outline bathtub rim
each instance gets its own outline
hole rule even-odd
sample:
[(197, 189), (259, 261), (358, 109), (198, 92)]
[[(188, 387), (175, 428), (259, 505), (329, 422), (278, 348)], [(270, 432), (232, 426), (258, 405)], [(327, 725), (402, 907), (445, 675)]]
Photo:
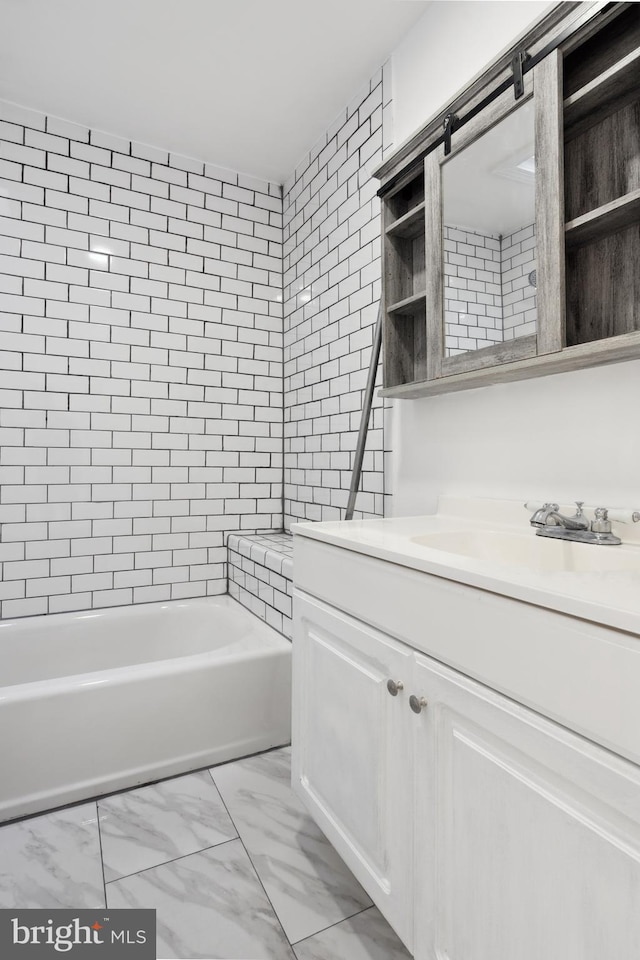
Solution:
[[(221, 605), (242, 614), (243, 619), (250, 618), (250, 624), (256, 632), (250, 639), (243, 637), (222, 647), (199, 653), (180, 655), (159, 660), (141, 660), (133, 664), (109, 667), (81, 673), (66, 673), (53, 677), (0, 686), (0, 704), (38, 697), (48, 699), (76, 687), (110, 683), (129, 684), (139, 680), (140, 676), (157, 677), (172, 673), (184, 673), (213, 662), (223, 664), (253, 659), (257, 650), (269, 659), (291, 648), (292, 642), (263, 621), (228, 594), (207, 598), (192, 598), (192, 600), (158, 601), (140, 606), (162, 609), (169, 604), (187, 605), (192, 602), (205, 603), (213, 609)], [(45, 618), (54, 617), (75, 618), (81, 611), (37, 616), (43, 626)], [(139, 605), (126, 605), (99, 610), (105, 615), (127, 610)], [(18, 618), (11, 622), (19, 622), (24, 618)], [(0, 637), (0, 663), (2, 653)]]

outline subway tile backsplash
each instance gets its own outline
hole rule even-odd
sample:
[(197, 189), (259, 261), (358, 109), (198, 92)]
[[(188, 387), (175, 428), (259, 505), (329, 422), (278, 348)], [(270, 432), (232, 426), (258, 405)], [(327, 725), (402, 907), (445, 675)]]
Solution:
[(282, 526), (282, 204), (281, 187), (7, 104), (0, 104), (0, 595), (0, 615), (10, 617), (226, 592), (226, 532), (279, 530)]

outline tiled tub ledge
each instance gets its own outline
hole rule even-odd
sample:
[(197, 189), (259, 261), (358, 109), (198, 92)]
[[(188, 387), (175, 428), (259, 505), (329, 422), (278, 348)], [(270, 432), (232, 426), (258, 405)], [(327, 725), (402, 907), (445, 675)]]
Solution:
[(292, 635), (292, 584), (293, 554), (292, 535), (285, 533), (263, 534), (230, 534), (227, 541), (228, 555), (229, 594), (265, 622), (290, 639)]

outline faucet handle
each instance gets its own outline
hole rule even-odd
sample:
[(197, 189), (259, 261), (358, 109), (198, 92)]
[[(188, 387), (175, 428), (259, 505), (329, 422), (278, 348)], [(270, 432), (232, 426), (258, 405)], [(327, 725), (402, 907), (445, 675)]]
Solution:
[(608, 511), (608, 518), (616, 522), (623, 523), (630, 523), (628, 522), (636, 523), (640, 521), (640, 511), (634, 510), (626, 510), (614, 509)]
[(608, 512), (607, 508), (601, 507), (596, 507), (594, 513), (594, 519), (591, 523), (590, 527), (592, 532), (596, 533), (607, 534), (611, 534), (611, 522), (608, 516)]

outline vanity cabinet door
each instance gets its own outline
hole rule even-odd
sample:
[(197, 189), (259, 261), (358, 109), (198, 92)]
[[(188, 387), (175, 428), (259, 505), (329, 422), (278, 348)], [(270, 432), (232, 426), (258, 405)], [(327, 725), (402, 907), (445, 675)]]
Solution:
[(417, 654), (412, 693), (426, 698), (429, 706), (413, 718), (416, 765), (416, 960), (600, 960), (604, 957), (640, 957), (640, 770), (634, 765), (468, 679)]
[[(320, 827), (410, 950), (412, 946), (413, 891), (412, 886), (412, 822), (411, 742), (407, 735), (408, 691), (413, 651), (326, 605), (296, 591), (294, 598), (293, 786)], [(393, 696), (388, 689), (388, 681), (404, 686)]]

